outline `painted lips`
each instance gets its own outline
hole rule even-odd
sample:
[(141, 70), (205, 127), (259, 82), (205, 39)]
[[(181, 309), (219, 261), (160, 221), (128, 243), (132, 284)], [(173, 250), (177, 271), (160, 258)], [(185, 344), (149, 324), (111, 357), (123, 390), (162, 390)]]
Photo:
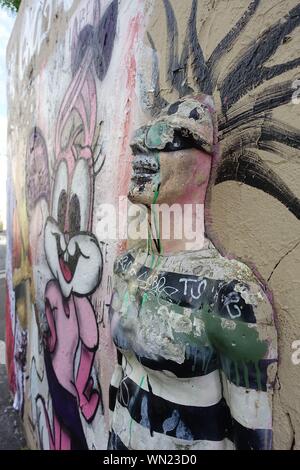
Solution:
[(77, 267), (78, 261), (81, 255), (81, 252), (77, 243), (76, 244), (76, 249), (74, 255), (70, 255), (66, 249), (66, 253), (61, 253), (59, 257), (59, 262), (62, 273), (67, 283), (71, 282)]
[(68, 283), (71, 282), (74, 273), (72, 273), (71, 268), (70, 270), (69, 264), (64, 261), (62, 257), (60, 257), (59, 260), (60, 267), (64, 278)]
[(133, 163), (132, 165), (133, 169), (132, 180), (139, 181), (148, 181), (155, 175), (159, 172), (159, 165), (157, 161), (153, 156), (143, 155), (139, 155), (134, 157)]
[(67, 283), (70, 283), (73, 278), (75, 272), (77, 267), (78, 261), (82, 253), (81, 252), (79, 247), (76, 242), (76, 247), (74, 255), (70, 255), (67, 248), (63, 251), (60, 244), (60, 238), (58, 234), (55, 234), (56, 240), (57, 250), (59, 261), (60, 268), (64, 278)]

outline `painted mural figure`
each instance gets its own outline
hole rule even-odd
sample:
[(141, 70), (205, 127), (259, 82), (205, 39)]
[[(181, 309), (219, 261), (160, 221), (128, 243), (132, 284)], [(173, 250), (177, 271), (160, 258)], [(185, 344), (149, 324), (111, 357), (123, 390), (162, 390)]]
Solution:
[[(79, 33), (77, 18), (73, 25), (71, 60), (70, 66), (72, 77), (59, 109), (55, 131), (55, 161), (51, 189), (45, 184), (48, 167), (43, 158), (48, 153), (41, 132), (36, 127), (31, 135), (28, 153), (28, 204), (30, 213), (40, 198), (46, 198), (47, 206), (44, 227), (44, 251), (49, 270), (44, 295), (44, 306), (39, 306), (38, 319), (39, 332), (43, 346), (45, 371), (49, 393), (45, 395), (42, 391), (35, 396), (34, 409), (39, 447), (54, 450), (86, 450), (90, 447), (86, 435), (87, 423), (92, 424), (98, 410), (103, 412), (100, 386), (94, 363), (96, 353), (99, 346), (99, 333), (96, 315), (91, 297), (102, 281), (103, 259), (99, 243), (93, 232), (94, 191), (95, 179), (101, 170), (105, 160), (99, 146), (99, 123), (97, 119), (97, 95), (96, 78), (103, 81), (110, 63), (114, 41), (118, 11), (118, 1), (112, 1), (101, 16), (100, 2), (96, 0), (93, 5), (93, 24), (86, 24)], [(40, 382), (41, 391), (43, 378), (36, 369), (37, 358), (32, 357), (32, 369)]]
[[(96, 127), (96, 92), (95, 81), (92, 73), (90, 53), (87, 51), (82, 64), (74, 78), (59, 114), (56, 137), (57, 167), (52, 191), (51, 212), (45, 224), (45, 251), (48, 264), (54, 278), (48, 282), (45, 292), (45, 313), (48, 327), (44, 334), (44, 354), (46, 371), (52, 403), (54, 428), (49, 430), (51, 437), (51, 447), (57, 449), (88, 449), (82, 426), (79, 409), (86, 422), (91, 422), (97, 410), (100, 399), (99, 391), (94, 386), (94, 381), (91, 375), (95, 355), (98, 345), (98, 330), (95, 314), (89, 297), (100, 283), (102, 274), (102, 255), (97, 239), (90, 230), (91, 224), (93, 189), (93, 156), (91, 147)], [(69, 137), (67, 146), (63, 146), (62, 135), (66, 123), (76, 109), (84, 124), (77, 127)], [(74, 104), (69, 110), (68, 105), (71, 100)]]
[[(291, 104), (299, 101), (299, 50), (296, 31), (300, 24), (300, 2), (238, 1), (234, 13), (222, 2), (159, 0), (83, 0), (42, 2), (30, 1), (20, 14), (8, 50), (10, 83), (7, 279), (7, 363), (11, 388), (15, 394), (14, 407), (20, 409), (29, 446), (54, 450), (107, 448), (112, 449), (297, 449), (300, 412), (297, 406), (299, 370), (294, 362), (299, 329), (297, 286), (299, 243), (300, 198), (296, 188), (300, 138), (296, 118), (300, 108)], [(141, 206), (148, 223), (148, 236), (117, 258), (114, 268), (114, 293), (109, 306), (112, 286), (112, 263), (122, 244), (102, 238), (98, 226), (101, 204), (113, 203), (128, 190), (130, 152), (133, 160), (129, 199)], [(157, 206), (169, 208), (170, 232), (180, 229), (180, 216), (184, 215), (184, 228), (194, 226), (190, 234), (165, 236), (163, 219)], [(249, 261), (255, 270), (235, 259), (226, 256), (231, 250)], [(277, 328), (282, 352), (277, 353)], [(141, 122), (143, 111), (153, 118)], [(129, 147), (131, 130), (138, 128)], [(273, 307), (277, 309), (276, 328)], [(115, 367), (115, 346), (118, 360)]]
[[(272, 306), (265, 290), (248, 267), (240, 262), (224, 258), (205, 235), (201, 246), (196, 245), (187, 250), (177, 240), (165, 241), (159, 237), (160, 228), (155, 227), (156, 236), (146, 249), (138, 248), (129, 250), (115, 261), (115, 287), (110, 310), (113, 340), (118, 350), (118, 361), (110, 388), (111, 429), (108, 447), (114, 449), (269, 449), (272, 445), (272, 397), (277, 365), (277, 342)], [(149, 209), (151, 204), (201, 204), (206, 208), (210, 185), (218, 151), (214, 107), (211, 96), (201, 94), (188, 96), (167, 107), (146, 126), (138, 130), (132, 142), (133, 162), (132, 182), (129, 197), (132, 202), (142, 204)]]

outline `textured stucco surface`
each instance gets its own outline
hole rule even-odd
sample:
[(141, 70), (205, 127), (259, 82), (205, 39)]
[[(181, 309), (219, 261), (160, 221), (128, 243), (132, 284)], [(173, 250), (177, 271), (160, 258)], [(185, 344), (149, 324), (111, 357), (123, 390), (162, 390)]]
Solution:
[[(15, 382), (15, 405), (21, 410), (29, 446), (38, 447), (42, 441), (47, 448), (44, 421), (39, 429), (36, 402), (37, 394), (49, 399), (40, 335), (39, 314), (43, 312), (45, 285), (52, 277), (44, 251), (44, 228), (50, 209), (51, 194), (58, 159), (55, 140), (62, 103), (72, 87), (72, 69), (79, 43), (74, 42), (74, 30), (80, 31), (101, 17), (112, 1), (70, 0), (43, 1), (23, 0), (7, 51), (9, 112), (8, 137), (9, 158), (8, 261), (8, 290), (10, 298), (11, 337), (10, 376)], [(89, 230), (97, 236), (97, 207), (102, 202), (118, 204), (118, 197), (127, 195), (130, 176), (130, 140), (133, 131), (148, 121), (158, 97), (170, 103), (178, 99), (179, 93), (175, 85), (181, 67), (174, 62), (170, 72), (169, 53), (178, 47), (179, 58), (184, 48), (194, 38), (186, 33), (193, 4), (192, 0), (170, 0), (176, 19), (177, 35), (168, 34), (164, 2), (157, 0), (134, 1), (120, 0), (118, 10), (118, 17), (109, 67), (104, 77), (95, 74), (97, 125), (90, 145), (95, 145), (98, 136), (100, 153), (104, 163), (95, 180), (91, 210), (92, 220)], [(222, 254), (242, 261), (248, 265), (269, 289), (275, 311), (279, 353), (278, 376), (274, 401), (274, 448), (279, 449), (300, 449), (300, 365), (292, 362), (293, 342), (300, 339), (300, 241), (299, 220), (291, 210), (265, 191), (239, 181), (228, 180), (211, 187), (208, 233)], [(218, 45), (222, 46), (214, 71), (212, 91), (220, 125), (236, 115), (241, 125), (238, 129), (229, 129), (224, 140), (220, 131), (220, 162), (229, 147), (242, 152), (248, 135), (253, 136), (248, 145), (275, 174), (279, 176), (296, 198), (300, 198), (299, 124), (300, 120), (300, 104), (293, 104), (291, 98), (279, 100), (275, 108), (266, 106), (262, 113), (247, 121), (241, 114), (244, 110), (253, 110), (263, 97), (280, 95), (280, 86), (285, 84), (287, 91), (299, 76), (299, 26), (287, 32), (270, 58), (253, 73), (258, 75), (260, 67), (270, 67), (294, 61), (289, 70), (249, 88), (225, 114), (221, 85), (238, 60), (275, 24), (287, 21), (288, 12), (299, 4), (296, 0), (274, 0), (255, 2), (248, 0), (199, 0), (196, 23), (199, 42), (206, 61)], [(101, 402), (92, 421), (81, 420), (89, 448), (105, 448), (108, 434), (108, 391), (116, 356), (110, 333), (108, 310), (112, 289), (113, 261), (125, 244), (117, 241), (108, 243), (98, 239), (103, 258), (102, 280), (90, 297), (99, 331), (99, 341), (93, 364), (93, 373), (101, 388)], [(28, 169), (29, 137), (35, 127), (41, 130), (46, 146), (46, 166), (39, 170)], [(271, 118), (280, 124), (286, 135), (292, 127), (291, 146), (283, 141), (268, 145), (264, 143), (263, 126)], [(253, 2), (259, 4), (251, 20), (240, 32), (236, 41), (229, 46), (221, 42)], [(187, 61), (185, 83), (197, 90), (197, 64), (192, 54)], [(28, 172), (31, 178), (29, 183), (39, 188), (32, 207), (28, 210)], [(78, 124), (78, 116), (72, 115), (65, 131), (64, 142)], [(43, 193), (43, 171), (49, 176), (49, 189)], [(248, 61), (254, 63), (262, 48), (261, 42)], [(17, 307), (19, 284), (26, 293)], [(160, 90), (155, 90), (155, 78), (160, 77)], [(81, 37), (81, 46), (88, 39)], [(149, 38), (157, 50), (156, 56)]]

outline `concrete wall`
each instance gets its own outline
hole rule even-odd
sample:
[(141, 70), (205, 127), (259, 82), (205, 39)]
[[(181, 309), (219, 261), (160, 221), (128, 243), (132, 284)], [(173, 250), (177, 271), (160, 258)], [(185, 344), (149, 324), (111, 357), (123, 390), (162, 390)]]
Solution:
[[(22, 413), (28, 442), (31, 447), (57, 448), (61, 439), (67, 448), (70, 443), (53, 417), (53, 403), (62, 385), (77, 410), (75, 428), (79, 429), (76, 439), (90, 448), (106, 448), (109, 428), (109, 386), (116, 358), (116, 352), (111, 337), (108, 312), (113, 287), (113, 260), (125, 247), (123, 240), (107, 241), (100, 238), (97, 228), (102, 203), (119, 204), (119, 197), (127, 195), (131, 171), (131, 132), (148, 122), (155, 112), (182, 96), (200, 92), (213, 95), (218, 122), (219, 164), (211, 192), (207, 233), (222, 254), (245, 262), (267, 288), (275, 311), (279, 358), (274, 397), (273, 415), (274, 447), (278, 449), (300, 448), (300, 344), (299, 282), (300, 275), (300, 202), (299, 119), (300, 115), (299, 44), (300, 7), (296, 0), (217, 0), (134, 0), (64, 0), (47, 1), (23, 0), (7, 51), (9, 116), (8, 133), (8, 189), (7, 354), (11, 388), (15, 395), (15, 405)], [(85, 255), (75, 272), (56, 257), (61, 240), (52, 236), (57, 227), (76, 236), (71, 253), (75, 256), (76, 244)], [(60, 354), (54, 364), (45, 351), (45, 341), (49, 350), (60, 344)], [(65, 314), (49, 329), (49, 310)], [(88, 393), (84, 389), (89, 378), (92, 384)], [(73, 298), (73, 303), (65, 305), (64, 298)]]

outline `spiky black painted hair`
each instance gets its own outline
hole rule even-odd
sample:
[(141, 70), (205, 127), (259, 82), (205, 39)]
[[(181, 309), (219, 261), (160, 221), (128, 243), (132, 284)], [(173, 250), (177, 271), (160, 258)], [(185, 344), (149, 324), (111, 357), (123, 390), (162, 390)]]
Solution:
[[(163, 0), (166, 16), (168, 39), (168, 51), (167, 78), (170, 84), (177, 90), (180, 97), (199, 91), (211, 95), (219, 92), (221, 105), (217, 112), (219, 139), (223, 152), (218, 169), (215, 184), (230, 180), (237, 181), (264, 191), (285, 205), (291, 213), (300, 219), (300, 201), (283, 181), (258, 155), (257, 150), (266, 150), (274, 154), (282, 154), (282, 145), (285, 145), (285, 158), (294, 157), (295, 149), (300, 149), (300, 131), (272, 117), (273, 110), (291, 101), (294, 92), (291, 80), (267, 86), (262, 92), (259, 88), (261, 84), (300, 65), (300, 57), (281, 64), (266, 66), (266, 62), (272, 57), (291, 32), (300, 25), (300, 5), (295, 6), (284, 18), (266, 29), (247, 49), (235, 57), (232, 65), (223, 79), (219, 80), (219, 63), (224, 54), (238, 42), (242, 32), (254, 16), (262, 0), (253, 0), (239, 20), (214, 49), (209, 58), (205, 59), (199, 39), (196, 25), (198, 0), (193, 0), (190, 13), (181, 55), (178, 54), (178, 29), (175, 13), (169, 0)], [(156, 78), (154, 94), (153, 112), (168, 104), (161, 96), (158, 69), (152, 76)], [(242, 107), (233, 107), (251, 90), (255, 95), (255, 102), (252, 101)], [(157, 69), (157, 52), (152, 36), (148, 32), (148, 38), (153, 51), (153, 67)], [(188, 81), (188, 60), (193, 67), (194, 81), (192, 88)]]

